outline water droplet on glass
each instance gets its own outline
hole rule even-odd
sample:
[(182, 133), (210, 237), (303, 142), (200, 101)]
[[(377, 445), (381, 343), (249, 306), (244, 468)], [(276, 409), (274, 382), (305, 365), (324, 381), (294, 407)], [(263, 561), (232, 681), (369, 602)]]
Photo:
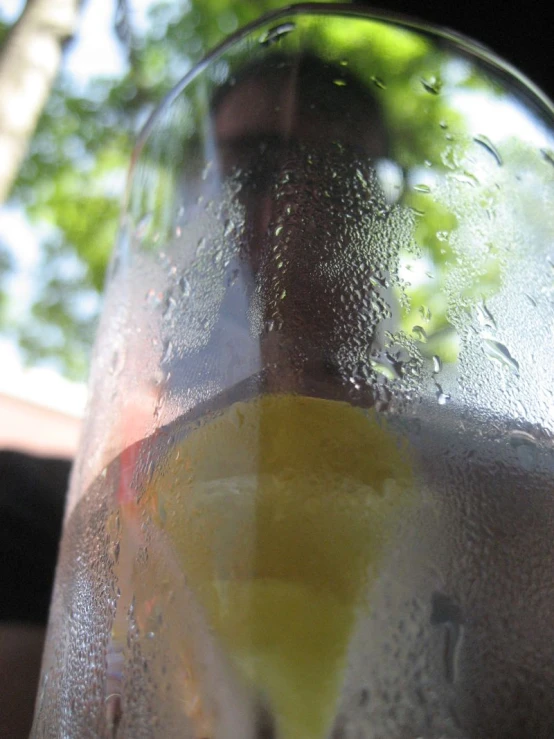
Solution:
[(499, 166), (502, 166), (503, 162), (502, 158), (495, 145), (491, 142), (489, 138), (483, 135), (478, 135), (474, 137), (474, 141), (479, 144), (489, 152), (494, 158)]
[(443, 84), (441, 79), (437, 76), (433, 75), (431, 77), (425, 78), (421, 78), (421, 83), (426, 92), (435, 95), (439, 95), (442, 89)]
[(336, 86), (340, 87), (344, 87), (348, 84), (347, 83), (344, 79), (338, 78), (336, 79), (334, 79), (333, 82)]
[(389, 288), (389, 283), (385, 277), (377, 274), (373, 274), (369, 276), (370, 283), (375, 287)]
[(234, 224), (231, 219), (227, 219), (224, 224), (224, 230), (223, 232), (225, 237), (226, 237), (230, 236), (233, 230), (234, 226)]
[(180, 238), (182, 234), (182, 230), (181, 226), (177, 226), (175, 230), (175, 234), (176, 238)]
[(437, 355), (433, 355), (432, 359), (433, 363), (433, 374), (437, 374), (441, 371), (442, 367), (442, 362), (441, 358)]
[(436, 393), (435, 393), (437, 401), (439, 405), (445, 405), (451, 400), (451, 396), (449, 394), (444, 392), (441, 385), (435, 382), (436, 388)]
[(147, 213), (140, 219), (135, 229), (135, 237), (140, 241), (142, 241), (146, 235), (151, 224), (153, 218), (151, 213)]
[(419, 312), (423, 319), (427, 322), (431, 320), (432, 315), (430, 309), (426, 306), (423, 305), (419, 307)]
[(521, 444), (535, 445), (538, 443), (536, 438), (534, 435), (527, 431), (519, 429), (513, 429), (509, 434), (509, 439), (513, 446), (517, 446)]
[(440, 230), (442, 231), (437, 231), (436, 236), (437, 240), (441, 241), (439, 242), (444, 242), (448, 240), (449, 236), (449, 232), (444, 230)]
[(281, 40), (290, 33), (295, 30), (295, 24), (292, 22), (285, 22), (269, 29), (259, 38), (259, 43), (264, 46), (269, 46)]
[(283, 231), (283, 227), (284, 226), (280, 225), (276, 227), (274, 232), (275, 236), (279, 236), (279, 234)]
[(421, 183), (419, 184), (414, 185), (413, 189), (418, 192), (422, 193), (427, 194), (431, 192), (431, 187), (423, 183)]
[(179, 287), (184, 298), (188, 298), (191, 293), (191, 288), (190, 283), (185, 276), (181, 276), (178, 282)]
[(385, 90), (386, 88), (386, 84), (383, 80), (383, 79), (378, 76), (374, 75), (373, 74), (370, 78), (373, 83), (378, 89)]
[(533, 307), (537, 307), (537, 303), (536, 301), (531, 295), (527, 294), (525, 296), (531, 305)]
[(163, 351), (161, 361), (162, 365), (166, 363), (171, 359), (173, 351), (173, 344), (171, 340), (166, 340), (163, 345)]
[(196, 250), (196, 255), (198, 256), (204, 252), (206, 245), (206, 237), (202, 237), (198, 240)]
[(515, 375), (519, 376), (519, 364), (516, 359), (513, 358), (508, 349), (504, 344), (496, 340), (489, 338), (483, 338), (483, 343), (485, 354), (491, 361), (495, 361), (511, 370)]
[(477, 318), (480, 325), (485, 328), (496, 328), (496, 323), (494, 318), (485, 304), (486, 302), (482, 301), (476, 305), (476, 310)]
[(461, 609), (450, 597), (442, 593), (437, 592), (432, 595), (430, 625), (443, 627), (444, 633), (444, 646), (443, 659), (445, 679), (450, 684), (456, 682), (459, 672), (460, 653), (464, 635), (464, 629)]
[(542, 150), (541, 148), (541, 153), (545, 160), (554, 166), (554, 151), (550, 149), (543, 148)]
[(370, 365), (377, 373), (390, 380), (396, 380), (401, 378), (403, 374), (403, 366), (401, 362), (397, 360), (388, 353), (383, 354), (385, 355), (370, 358)]
[(534, 435), (529, 432), (519, 429), (515, 429), (509, 433), (509, 440), (510, 444), (515, 450), (519, 463), (524, 470), (531, 471), (536, 468), (536, 456), (538, 441)]
[(167, 321), (170, 320), (177, 305), (175, 300), (171, 295), (167, 299), (165, 307), (162, 315), (163, 319)]
[(418, 325), (414, 325), (412, 329), (412, 333), (416, 336), (418, 341), (422, 343), (427, 343), (428, 338), (424, 328)]
[(286, 289), (283, 289), (280, 294), (280, 299), (283, 300), (286, 298), (287, 293)]
[(233, 269), (228, 279), (228, 283), (227, 283), (229, 287), (235, 284), (238, 278), (240, 273), (240, 269), (234, 268), (236, 269)]

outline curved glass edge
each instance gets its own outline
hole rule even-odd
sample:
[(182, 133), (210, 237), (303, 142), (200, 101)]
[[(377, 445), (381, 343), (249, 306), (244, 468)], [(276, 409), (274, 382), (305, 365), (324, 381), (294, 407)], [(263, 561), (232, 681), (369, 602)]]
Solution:
[(514, 66), (481, 43), (455, 31), (430, 23), (413, 18), (408, 15), (375, 8), (366, 7), (362, 8), (342, 3), (313, 3), (309, 2), (290, 5), (264, 15), (239, 29), (215, 47), (184, 76), (162, 100), (150, 116), (139, 133), (131, 161), (129, 177), (142, 149), (157, 121), (182, 91), (212, 63), (234, 45), (242, 40), (258, 29), (268, 24), (299, 15), (341, 16), (373, 21), (393, 23), (401, 28), (422, 33), (449, 43), (462, 52), (471, 54), (474, 58), (486, 64), (502, 77), (508, 77), (519, 84), (527, 95), (533, 98), (535, 103), (548, 115), (554, 117), (554, 102), (534, 83)]

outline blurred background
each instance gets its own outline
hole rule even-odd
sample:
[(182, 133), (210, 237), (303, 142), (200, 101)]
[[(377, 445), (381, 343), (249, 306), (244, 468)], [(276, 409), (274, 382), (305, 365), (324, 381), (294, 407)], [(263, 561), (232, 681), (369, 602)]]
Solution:
[[(0, 684), (11, 686), (0, 699), (0, 736), (25, 736), (28, 727), (60, 527), (70, 462), (75, 452), (86, 398), (86, 376), (108, 259), (115, 240), (127, 168), (135, 136), (160, 99), (216, 42), (264, 12), (289, 4), (279, 0), (0, 0), (0, 582), (4, 596), (0, 604)], [(498, 2), (462, 4), (437, 0), (382, 0), (381, 9), (402, 12), (467, 34), (487, 45), (525, 73), (548, 94), (552, 94), (551, 49), (548, 24), (538, 3), (509, 5)], [(404, 111), (401, 88), (391, 96), (389, 115), (425, 140), (445, 114), (439, 98), (421, 110)], [(396, 48), (390, 40), (399, 63), (417, 69), (417, 50)], [(441, 335), (446, 323), (439, 305), (427, 333)], [(429, 252), (439, 262), (445, 245), (430, 241)], [(415, 308), (425, 303), (425, 283), (418, 284), (421, 295), (413, 295)], [(438, 211), (435, 233), (450, 226)], [(15, 623), (21, 624), (20, 643), (12, 638)], [(29, 660), (22, 659), (21, 643), (29, 650)], [(490, 111), (497, 122), (502, 111)]]

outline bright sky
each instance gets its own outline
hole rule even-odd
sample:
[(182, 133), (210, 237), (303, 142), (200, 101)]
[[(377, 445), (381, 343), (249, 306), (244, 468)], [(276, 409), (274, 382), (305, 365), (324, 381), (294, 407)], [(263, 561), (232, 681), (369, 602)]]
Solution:
[[(77, 35), (64, 60), (64, 67), (72, 76), (78, 84), (85, 84), (88, 79), (97, 76), (111, 76), (121, 73), (126, 62), (113, 33), (113, 15), (115, 3), (110, 0), (86, 0), (81, 16)], [(2, 370), (0, 374), (0, 392), (23, 398), (77, 416), (82, 415), (86, 399), (86, 385), (69, 382), (52, 369), (44, 367), (24, 368), (17, 348), (10, 340), (0, 337), (0, 353)], [(23, 306), (29, 303), (33, 282), (33, 271), (37, 265), (40, 254), (40, 235), (37, 229), (30, 225), (20, 209), (3, 207), (0, 211), (0, 233), (4, 242), (8, 245), (16, 261), (16, 271), (9, 285), (10, 293), (17, 305)], [(154, 0), (130, 0), (133, 28), (143, 28), (147, 21), (147, 10)], [(0, 0), (0, 17), (10, 22), (18, 17), (24, 4), (24, 0)]]

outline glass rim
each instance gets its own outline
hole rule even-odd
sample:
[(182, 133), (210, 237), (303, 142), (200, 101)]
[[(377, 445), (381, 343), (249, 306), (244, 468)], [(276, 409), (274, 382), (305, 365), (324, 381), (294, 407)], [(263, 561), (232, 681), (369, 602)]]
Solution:
[(203, 56), (173, 87), (156, 106), (138, 133), (131, 159), (131, 171), (158, 120), (185, 88), (231, 47), (265, 25), (296, 16), (332, 16), (389, 23), (405, 30), (423, 33), (446, 42), (477, 60), (485, 63), (504, 77), (508, 76), (519, 84), (525, 93), (533, 98), (548, 115), (554, 118), (554, 102), (529, 77), (508, 61), (484, 44), (452, 29), (418, 19), (411, 15), (369, 6), (361, 7), (350, 3), (332, 2), (304, 2), (289, 5), (261, 15), (228, 35)]

